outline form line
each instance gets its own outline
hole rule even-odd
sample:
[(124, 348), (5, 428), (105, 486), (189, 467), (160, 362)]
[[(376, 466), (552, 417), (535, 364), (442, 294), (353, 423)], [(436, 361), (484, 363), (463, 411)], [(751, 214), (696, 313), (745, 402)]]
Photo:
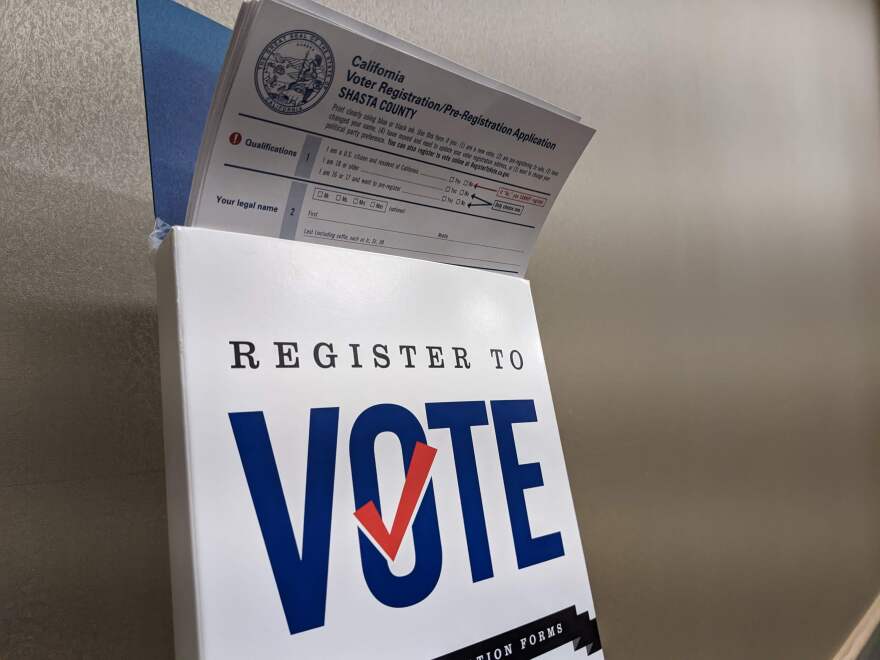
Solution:
[(433, 163), (417, 158), (393, 152), (326, 134), (297, 127), (245, 113), (238, 113), (239, 116), (275, 125), (345, 143), (361, 148), (374, 150), (394, 157), (406, 159), (455, 172), (468, 176), (478, 178), (508, 186), (518, 188), (549, 197), (551, 193), (533, 189), (506, 181), (494, 179), (477, 173), (468, 172), (437, 163)]
[(361, 170), (366, 173), (374, 176), (378, 176), (414, 185), (417, 185), (433, 189), (442, 192), (444, 189), (441, 187), (407, 180), (399, 178), (384, 174), (372, 172), (367, 170)]
[(367, 197), (375, 197), (407, 204), (412, 204), (446, 212), (469, 216), (500, 223), (532, 229), (537, 226), (489, 217), (452, 209), (445, 208), (411, 200), (407, 200), (371, 192), (367, 192), (323, 182), (315, 181), (311, 179), (289, 175), (228, 163), (224, 163), (224, 166), (254, 173), (267, 175), (306, 183), (310, 183), (319, 187), (327, 187), (342, 190)]
[(445, 239), (430, 235), (372, 226), (350, 222), (330, 219), (314, 216), (307, 219), (310, 220), (320, 220), (326, 222), (347, 225), (376, 230), (406, 235), (419, 237), (446, 242), (451, 242), (478, 246), (518, 253), (523, 253), (523, 250), (473, 242), (465, 241), (454, 239)]
[[(387, 250), (395, 250), (442, 257), (463, 259), (501, 265), (518, 266), (518, 264), (514, 263), (484, 259), (463, 256), (452, 254), (427, 251), (404, 248), (386, 245), (375, 247)], [(323, 237), (315, 235), (306, 237), (310, 239), (339, 242), (352, 245), (364, 245), (359, 242), (344, 239)]]

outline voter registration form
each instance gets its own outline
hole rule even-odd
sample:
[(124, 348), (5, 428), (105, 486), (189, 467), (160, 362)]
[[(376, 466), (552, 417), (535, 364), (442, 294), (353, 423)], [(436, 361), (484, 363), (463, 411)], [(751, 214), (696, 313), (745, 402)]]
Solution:
[(568, 175), (595, 133), (575, 116), (314, 3), (262, 0), (243, 5), (213, 101), (193, 180), (187, 219), (189, 225), (381, 252), (524, 276), (537, 236)]

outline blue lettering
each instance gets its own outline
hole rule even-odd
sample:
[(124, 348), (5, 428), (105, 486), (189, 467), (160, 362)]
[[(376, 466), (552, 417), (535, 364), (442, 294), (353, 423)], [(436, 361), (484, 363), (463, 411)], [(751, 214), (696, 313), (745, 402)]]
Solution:
[[(380, 602), (391, 607), (408, 607), (421, 601), (431, 593), (439, 580), (442, 564), (442, 551), (433, 485), (429, 482), (425, 490), (420, 507), (413, 520), (411, 529), (415, 547), (416, 559), (414, 567), (408, 575), (396, 576), (391, 572), (387, 560), (362, 531), (358, 530), (362, 569), (369, 589)], [(350, 443), (350, 457), (356, 510), (372, 499), (381, 513), (374, 445), (378, 435), (384, 432), (394, 433), (401, 443), (404, 469), (410, 464), (416, 443), (426, 443), (424, 431), (418, 419), (406, 408), (392, 404), (377, 404), (360, 413), (352, 428)]]
[(450, 432), (458, 485), (464, 527), (468, 549), (472, 579), (474, 583), (494, 576), (489, 546), (485, 517), (476, 463), (471, 427), (487, 425), (488, 421), (485, 404), (482, 400), (444, 403), (426, 403), (426, 410), (429, 428), (448, 428)]
[(535, 538), (532, 538), (524, 494), (525, 489), (543, 486), (543, 477), (539, 463), (520, 464), (518, 460), (512, 425), (516, 423), (537, 422), (534, 400), (503, 400), (491, 402), (491, 406), (505, 491), (518, 565), (520, 569), (550, 560), (565, 554), (560, 532), (556, 532)]
[[(330, 538), (340, 408), (312, 408), (310, 415), (302, 542), (298, 545), (293, 530), (263, 411), (228, 413), (232, 430), (290, 633), (295, 634), (325, 625)], [(512, 425), (537, 421), (534, 400), (491, 400), (492, 417), (518, 567), (522, 569), (565, 555), (560, 531), (533, 538), (523, 491), (544, 485), (540, 463), (519, 463)], [(485, 401), (460, 401), (425, 403), (429, 429), (449, 429), (473, 583), (494, 576), (471, 428), (489, 425)], [(437, 586), (442, 567), (442, 549), (433, 484), (429, 480), (411, 525), (416, 561), (409, 575), (394, 576), (386, 558), (363, 531), (358, 532), (361, 565), (368, 588), (377, 600), (390, 607), (407, 607), (423, 601)], [(427, 443), (421, 422), (407, 408), (392, 404), (377, 404), (361, 412), (352, 428), (349, 447), (356, 510), (372, 501), (381, 512), (374, 441), (381, 433), (393, 433), (401, 444), (404, 472), (411, 462), (417, 443)]]
[(229, 417), (244, 471), (286, 618), (290, 635), (323, 626), (325, 621), (330, 537), (339, 412), (339, 408), (319, 408), (311, 410), (307, 467), (302, 550), (300, 555), (293, 531), (263, 412), (230, 413)]

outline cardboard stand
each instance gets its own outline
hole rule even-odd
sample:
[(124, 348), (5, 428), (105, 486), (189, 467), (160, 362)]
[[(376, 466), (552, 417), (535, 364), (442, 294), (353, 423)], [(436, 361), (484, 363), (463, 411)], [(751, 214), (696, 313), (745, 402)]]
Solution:
[(204, 229), (176, 228), (163, 244), (157, 261), (169, 520), (176, 642), (180, 658), (421, 658), (532, 657), (553, 650), (561, 657), (596, 652), (600, 646), (582, 549), (527, 280), (412, 259)]

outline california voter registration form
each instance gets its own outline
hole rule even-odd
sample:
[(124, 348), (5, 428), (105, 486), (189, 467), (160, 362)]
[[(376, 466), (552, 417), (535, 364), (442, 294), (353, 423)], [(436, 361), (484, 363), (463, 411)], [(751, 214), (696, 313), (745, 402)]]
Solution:
[(243, 4), (212, 104), (194, 176), (187, 217), (192, 225), (407, 256), (523, 276), (537, 237), (567, 177), (595, 132), (573, 115), (314, 3), (263, 0)]

